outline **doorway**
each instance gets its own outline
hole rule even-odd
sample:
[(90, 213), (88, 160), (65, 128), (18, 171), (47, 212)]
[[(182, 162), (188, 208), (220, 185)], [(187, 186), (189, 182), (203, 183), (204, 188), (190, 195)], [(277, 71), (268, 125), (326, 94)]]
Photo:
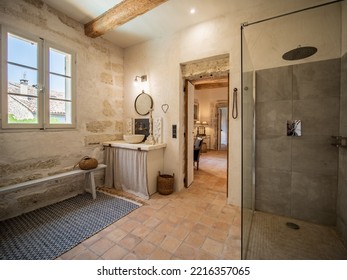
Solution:
[[(200, 168), (197, 171), (197, 164), (194, 164), (194, 142), (197, 136), (202, 137), (203, 139), (202, 151), (200, 159), (206, 157), (209, 152), (218, 151), (222, 146), (227, 155), (228, 127), (228, 114), (229, 76), (229, 56), (225, 55), (215, 58), (192, 62), (181, 65), (182, 75), (184, 82), (184, 121), (185, 125), (184, 130), (185, 143), (184, 156), (184, 184), (187, 189), (194, 181), (194, 174), (205, 171)], [(226, 65), (224, 69), (220, 69), (222, 64)], [(226, 167), (225, 176), (227, 176), (228, 171)], [(212, 67), (215, 63), (215, 69)], [(221, 134), (220, 128), (223, 130)], [(227, 164), (227, 156), (225, 160)]]

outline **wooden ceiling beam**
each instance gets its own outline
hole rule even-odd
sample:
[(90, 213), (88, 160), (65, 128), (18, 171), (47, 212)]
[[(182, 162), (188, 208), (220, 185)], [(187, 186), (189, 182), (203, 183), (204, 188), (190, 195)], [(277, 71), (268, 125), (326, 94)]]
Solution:
[(108, 31), (116, 28), (133, 19), (138, 16), (143, 14), (153, 9), (168, 0), (124, 0), (95, 19), (87, 23), (84, 27), (85, 31), (85, 35), (90, 37), (95, 38), (104, 34)]

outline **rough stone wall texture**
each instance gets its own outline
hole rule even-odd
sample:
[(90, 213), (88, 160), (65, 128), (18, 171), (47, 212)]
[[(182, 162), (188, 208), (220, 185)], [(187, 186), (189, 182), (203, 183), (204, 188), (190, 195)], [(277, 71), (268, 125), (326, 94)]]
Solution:
[[(72, 130), (48, 131), (35, 130), (29, 131), (16, 131), (0, 130), (0, 187), (43, 177), (69, 170), (84, 156), (88, 155), (97, 158), (99, 162), (103, 162), (103, 149), (100, 143), (121, 138), (123, 133), (123, 50), (115, 46), (102, 38), (92, 39), (84, 35), (83, 25), (50, 7), (41, 1), (37, 0), (1, 0), (0, 5), (0, 24), (9, 26), (29, 33), (72, 49), (76, 54), (77, 128)], [(48, 187), (37, 191), (44, 194), (43, 198), (47, 201), (58, 195), (62, 197), (71, 192), (78, 193), (82, 189), (69, 186), (69, 180), (66, 180), (67, 186), (57, 193), (48, 191)], [(2, 211), (4, 202), (1, 197), (0, 202)], [(34, 205), (37, 198), (30, 199)], [(21, 206), (18, 200), (18, 212)]]

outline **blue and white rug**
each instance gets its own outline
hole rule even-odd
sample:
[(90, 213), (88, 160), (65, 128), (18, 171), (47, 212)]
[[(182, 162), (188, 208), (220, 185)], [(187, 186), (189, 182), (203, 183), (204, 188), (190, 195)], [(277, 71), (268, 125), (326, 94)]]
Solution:
[(90, 194), (83, 194), (55, 204), (50, 205), (16, 217), (0, 222), (0, 259), (7, 260), (41, 260), (54, 259), (119, 219), (141, 206), (130, 201), (108, 195), (98, 192), (96, 200), (93, 200)]

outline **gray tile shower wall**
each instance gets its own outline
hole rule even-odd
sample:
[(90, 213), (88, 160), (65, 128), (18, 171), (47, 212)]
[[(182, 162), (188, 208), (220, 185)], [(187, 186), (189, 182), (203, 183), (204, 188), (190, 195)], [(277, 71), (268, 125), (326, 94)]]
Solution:
[[(347, 148), (339, 148), (339, 166), (338, 181), (337, 204), (337, 228), (343, 239), (345, 244), (347, 245)], [(347, 137), (347, 53), (341, 58), (341, 89), (340, 112), (340, 135)]]
[[(290, 66), (256, 71), (256, 205), (256, 209), (263, 211), (292, 217), (326, 225), (336, 225), (336, 213), (338, 162), (338, 149), (331, 145), (331, 135), (338, 135), (339, 131), (340, 107), (340, 76), (341, 72), (340, 59), (333, 59), (324, 61), (301, 64)], [(302, 137), (297, 137), (286, 136), (286, 120), (302, 120)]]

